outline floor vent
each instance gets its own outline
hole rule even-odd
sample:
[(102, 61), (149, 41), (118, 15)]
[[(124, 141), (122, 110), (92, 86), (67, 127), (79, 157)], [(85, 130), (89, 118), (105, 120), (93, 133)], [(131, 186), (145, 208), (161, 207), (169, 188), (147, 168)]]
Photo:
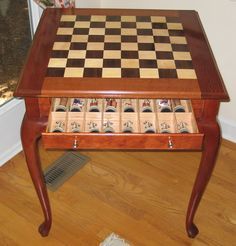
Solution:
[(49, 190), (54, 191), (55, 191), (66, 181), (71, 177), (89, 161), (89, 158), (76, 152), (67, 152), (50, 165), (44, 170), (44, 176), (45, 182)]

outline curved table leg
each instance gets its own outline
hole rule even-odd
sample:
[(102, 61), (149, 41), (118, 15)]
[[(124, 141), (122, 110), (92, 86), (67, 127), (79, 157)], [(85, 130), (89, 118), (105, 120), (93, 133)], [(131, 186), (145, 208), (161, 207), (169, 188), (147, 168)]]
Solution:
[(45, 121), (41, 120), (29, 120), (25, 114), (25, 116), (22, 125), (21, 131), (21, 135), (23, 147), (28, 168), (40, 202), (44, 215), (45, 221), (39, 226), (39, 231), (42, 236), (47, 236), (50, 230), (52, 221), (50, 204), (49, 201), (47, 191), (42, 172), (37, 145), (37, 142), (46, 123)]
[(217, 122), (214, 122), (209, 124), (203, 125), (203, 130), (205, 134), (204, 139), (203, 145), (203, 149), (201, 161), (196, 179), (193, 188), (191, 196), (188, 207), (187, 215), (186, 220), (186, 229), (189, 237), (194, 238), (199, 232), (196, 226), (193, 221), (194, 217), (202, 196), (204, 192), (210, 178), (215, 165), (215, 163), (219, 147), (220, 137), (220, 131)]

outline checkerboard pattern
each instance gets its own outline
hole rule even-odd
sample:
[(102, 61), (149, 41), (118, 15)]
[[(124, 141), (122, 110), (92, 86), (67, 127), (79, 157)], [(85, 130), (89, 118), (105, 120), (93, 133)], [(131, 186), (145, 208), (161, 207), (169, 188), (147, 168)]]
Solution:
[(196, 75), (182, 25), (177, 17), (153, 16), (116, 16), (94, 15), (89, 16), (81, 15), (62, 15), (59, 25), (48, 65), (47, 73), (46, 77), (72, 77), (81, 78), (86, 77), (109, 78), (156, 78), (196, 79)]

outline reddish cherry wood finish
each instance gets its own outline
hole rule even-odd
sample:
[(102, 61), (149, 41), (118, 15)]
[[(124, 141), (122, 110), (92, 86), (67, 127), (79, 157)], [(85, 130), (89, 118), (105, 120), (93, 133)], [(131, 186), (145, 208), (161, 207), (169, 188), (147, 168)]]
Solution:
[[(69, 148), (73, 146), (73, 142), (76, 137), (80, 142), (76, 149), (93, 148), (129, 149), (169, 149), (168, 142), (169, 136), (174, 142), (173, 150), (185, 150), (202, 149), (202, 158), (193, 188), (191, 197), (189, 202), (186, 220), (186, 229), (189, 237), (196, 237), (198, 230), (193, 221), (197, 209), (214, 167), (220, 140), (220, 132), (216, 119), (220, 101), (229, 99), (226, 91), (198, 16), (195, 11), (183, 11), (133, 10), (86, 9), (47, 9), (44, 13), (39, 25), (35, 38), (17, 88), (14, 94), (25, 98), (26, 112), (22, 127), (22, 141), (27, 164), (44, 214), (44, 221), (38, 229), (42, 236), (47, 236), (50, 230), (52, 221), (50, 205), (40, 163), (37, 147), (37, 140), (44, 134), (45, 147), (56, 148)], [(152, 15), (178, 17), (182, 22), (197, 76), (197, 80), (155, 79), (125, 79), (115, 80), (80, 78), (72, 78), (66, 80), (62, 78), (45, 78), (47, 66), (60, 18), (62, 14), (99, 15), (124, 15)], [(192, 99), (193, 109), (198, 125), (199, 133), (190, 135), (178, 134), (163, 135), (157, 134), (151, 135), (135, 134), (131, 136), (127, 134), (96, 134), (92, 135), (86, 134), (45, 134), (49, 111), (51, 98), (58, 97), (98, 97), (137, 98), (173, 98)], [(93, 144), (88, 146), (87, 141)]]
[(186, 220), (186, 227), (189, 237), (195, 237), (198, 233), (198, 229), (193, 222), (194, 217), (202, 196), (210, 178), (215, 165), (217, 155), (219, 147), (220, 141), (220, 131), (218, 123), (216, 121), (216, 115), (218, 111), (219, 106), (219, 102), (215, 101), (205, 101), (204, 104), (201, 121), (199, 123), (205, 135), (203, 145), (203, 149), (201, 161), (196, 179), (193, 188), (188, 208)]

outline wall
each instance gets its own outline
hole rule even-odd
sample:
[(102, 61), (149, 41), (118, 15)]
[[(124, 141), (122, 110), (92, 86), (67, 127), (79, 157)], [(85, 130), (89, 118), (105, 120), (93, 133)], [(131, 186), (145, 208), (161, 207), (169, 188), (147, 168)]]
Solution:
[(236, 34), (235, 30), (236, 24), (236, 0), (210, 0), (206, 1), (202, 0), (194, 1), (196, 0), (147, 0), (130, 1), (122, 0), (117, 1), (105, 0), (101, 0), (101, 7), (108, 8), (130, 8), (177, 9), (193, 9), (198, 11), (209, 40), (219, 68), (226, 85), (229, 94), (231, 99), (230, 103), (222, 103), (220, 109), (219, 118), (222, 129), (223, 137), (232, 141), (236, 142), (236, 91), (235, 87), (236, 75), (235, 68), (236, 70), (236, 50), (235, 46), (236, 42)]
[(89, 1), (83, 0), (77, 0), (76, 3), (76, 7), (79, 8), (97, 8), (101, 7), (101, 1), (99, 0), (87, 0)]
[(21, 124), (25, 110), (24, 104), (23, 100), (20, 100), (14, 99), (4, 105), (0, 108), (0, 134), (1, 138), (0, 145), (0, 166), (2, 165), (22, 150), (21, 142), (20, 137), (20, 130)]

